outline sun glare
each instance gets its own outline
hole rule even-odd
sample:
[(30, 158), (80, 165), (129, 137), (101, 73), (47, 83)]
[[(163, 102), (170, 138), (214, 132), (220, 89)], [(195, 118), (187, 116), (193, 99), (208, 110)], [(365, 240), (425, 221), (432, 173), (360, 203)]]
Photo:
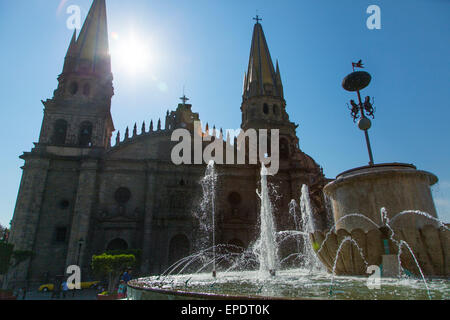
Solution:
[(148, 43), (149, 42), (135, 34), (132, 34), (126, 37), (122, 37), (116, 33), (112, 33), (111, 38), (113, 40), (113, 44), (111, 47), (111, 53), (113, 60), (117, 61), (118, 67), (125, 70), (127, 72), (135, 74), (149, 71), (151, 60), (151, 51)]

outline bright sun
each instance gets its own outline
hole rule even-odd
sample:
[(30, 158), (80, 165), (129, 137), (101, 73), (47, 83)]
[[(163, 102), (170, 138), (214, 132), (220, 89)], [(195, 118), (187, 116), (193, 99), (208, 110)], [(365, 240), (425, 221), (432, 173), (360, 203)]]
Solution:
[(133, 74), (140, 73), (148, 71), (151, 62), (150, 49), (147, 43), (141, 38), (135, 34), (131, 34), (126, 38), (121, 37), (116, 33), (112, 33), (112, 38), (113, 42), (111, 48), (111, 54), (114, 60), (116, 60), (120, 67)]

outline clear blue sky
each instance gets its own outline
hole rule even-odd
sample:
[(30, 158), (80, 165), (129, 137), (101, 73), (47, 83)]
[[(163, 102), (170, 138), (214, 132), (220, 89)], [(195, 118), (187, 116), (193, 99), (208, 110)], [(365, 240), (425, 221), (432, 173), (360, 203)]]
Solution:
[[(376, 116), (370, 133), (376, 162), (406, 162), (436, 174), (441, 181), (433, 190), (440, 217), (450, 222), (450, 128), (450, 0), (398, 0), (394, 1), (336, 0), (245, 0), (107, 0), (109, 31), (116, 36), (110, 39), (113, 66), (115, 94), (112, 103), (112, 113), (116, 128), (122, 131), (128, 126), (164, 117), (166, 110), (175, 108), (184, 86), (195, 111), (200, 113), (201, 120), (225, 129), (239, 128), (241, 118), (240, 109), (243, 75), (247, 68), (254, 17), (258, 10), (273, 59), (279, 60), (290, 119), (299, 124), (300, 147), (324, 167), (325, 174), (332, 178), (342, 171), (369, 163), (363, 135), (352, 122), (346, 104), (354, 96), (340, 88), (343, 77), (351, 71), (351, 62), (362, 59), (373, 78), (372, 84), (362, 94), (375, 97)], [(2, 181), (0, 185), (0, 223), (7, 225), (12, 217), (20, 181), (22, 161), (17, 156), (30, 150), (38, 139), (43, 113), (41, 101), (52, 97), (72, 33), (66, 26), (67, 7), (74, 4), (81, 7), (83, 21), (92, 0), (0, 0), (0, 7), (0, 87), (2, 111), (0, 162)], [(127, 70), (115, 47), (126, 42), (131, 33), (135, 33), (148, 50), (149, 59), (145, 70), (134, 72)], [(380, 5), (382, 30), (370, 30), (366, 28), (367, 7), (373, 4)]]

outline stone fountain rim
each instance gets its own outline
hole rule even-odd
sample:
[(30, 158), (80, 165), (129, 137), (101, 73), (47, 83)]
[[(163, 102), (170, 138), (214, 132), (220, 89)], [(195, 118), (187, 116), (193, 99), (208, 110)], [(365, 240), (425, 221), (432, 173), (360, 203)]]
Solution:
[(129, 287), (135, 290), (155, 293), (158, 294), (170, 296), (175, 296), (194, 299), (213, 300), (252, 300), (267, 301), (271, 300), (288, 301), (305, 301), (324, 300), (328, 299), (314, 298), (288, 297), (263, 296), (257, 295), (232, 295), (211, 293), (201, 292), (194, 292), (179, 290), (174, 290), (151, 287), (144, 288), (137, 285), (134, 283), (139, 283), (139, 280), (144, 280), (145, 278), (140, 279), (132, 280), (128, 282), (128, 287)]
[(390, 167), (396, 168), (394, 167), (403, 168), (409, 168), (414, 170), (418, 170), (416, 166), (412, 164), (402, 163), (392, 162), (394, 163), (383, 163), (365, 166), (358, 167), (350, 169), (340, 173), (336, 176), (336, 179), (340, 179), (339, 178), (347, 175), (350, 173), (366, 170), (381, 168), (386, 167)]
[(351, 169), (343, 172), (337, 175), (336, 179), (327, 184), (324, 188), (324, 192), (328, 193), (338, 185), (349, 181), (350, 179), (367, 178), (378, 176), (384, 174), (394, 173), (401, 174), (419, 174), (427, 176), (429, 179), (429, 184), (432, 185), (436, 184), (438, 180), (437, 176), (430, 172), (421, 170), (417, 170), (416, 166), (412, 164), (398, 163), (385, 163), (381, 164), (377, 164), (370, 166), (364, 166)]

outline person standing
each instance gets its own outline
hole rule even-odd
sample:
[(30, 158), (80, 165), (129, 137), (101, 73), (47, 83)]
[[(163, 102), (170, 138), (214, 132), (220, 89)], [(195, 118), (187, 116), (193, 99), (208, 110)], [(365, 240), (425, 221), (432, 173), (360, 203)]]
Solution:
[(128, 282), (132, 279), (132, 269), (130, 268), (128, 268), (124, 273), (121, 280), (123, 280), (125, 285), (124, 295), (126, 296), (127, 294), (127, 286)]
[(67, 280), (63, 280), (65, 281), (62, 284), (62, 293), (64, 300), (66, 297), (66, 295), (69, 289), (68, 287)]
[(132, 278), (132, 274), (131, 276), (132, 271), (131, 268), (129, 268), (123, 273), (122, 278), (122, 280), (127, 284)]
[(118, 297), (119, 299), (123, 299), (126, 298), (126, 290), (127, 288), (124, 280), (120, 280), (120, 283), (118, 289)]

